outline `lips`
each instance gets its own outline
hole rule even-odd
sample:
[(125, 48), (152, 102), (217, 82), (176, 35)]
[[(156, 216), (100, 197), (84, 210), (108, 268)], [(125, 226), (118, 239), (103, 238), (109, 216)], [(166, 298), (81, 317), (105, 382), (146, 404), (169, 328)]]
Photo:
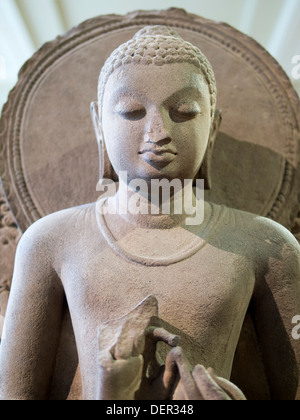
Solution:
[(170, 148), (160, 147), (150, 147), (152, 148), (147, 148), (138, 153), (142, 156), (143, 160), (150, 164), (157, 164), (163, 166), (164, 166), (172, 162), (175, 158), (177, 154), (174, 150)]
[(170, 154), (177, 155), (176, 151), (170, 148), (162, 147), (156, 146), (158, 147), (152, 147), (146, 148), (139, 153), (140, 154), (148, 153), (152, 153), (157, 155)]

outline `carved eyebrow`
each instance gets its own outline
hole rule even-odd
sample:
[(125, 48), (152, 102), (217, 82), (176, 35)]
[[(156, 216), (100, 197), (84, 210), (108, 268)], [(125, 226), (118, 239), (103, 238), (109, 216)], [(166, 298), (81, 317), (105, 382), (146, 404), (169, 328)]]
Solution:
[(137, 100), (139, 99), (136, 97), (140, 96), (136, 94), (136, 92), (134, 93), (129, 89), (125, 85), (114, 92), (111, 98), (114, 103), (116, 104), (120, 99), (125, 98), (129, 98)]
[(197, 101), (202, 99), (203, 98), (203, 94), (198, 88), (192, 87), (185, 87), (176, 92), (174, 92), (171, 96), (167, 98), (164, 102), (166, 104), (175, 100), (178, 98), (180, 99), (183, 96), (189, 96), (189, 99), (195, 100)]
[[(195, 87), (187, 86), (175, 92), (163, 101), (163, 104), (166, 105), (170, 104), (184, 96), (186, 100), (188, 95), (190, 100), (199, 101), (203, 98), (203, 94), (199, 88)], [(143, 97), (136, 92), (133, 92), (128, 86), (123, 86), (112, 93), (111, 100), (115, 106), (122, 98), (129, 98), (136, 101), (143, 101)]]

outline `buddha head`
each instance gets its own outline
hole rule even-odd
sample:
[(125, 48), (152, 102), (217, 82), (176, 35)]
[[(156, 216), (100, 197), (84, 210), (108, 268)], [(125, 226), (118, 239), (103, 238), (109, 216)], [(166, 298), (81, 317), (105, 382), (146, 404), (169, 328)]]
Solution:
[(106, 61), (100, 73), (98, 88), (98, 102), (92, 103), (91, 111), (100, 153), (100, 179), (110, 179), (118, 182), (119, 171), (127, 171), (129, 181), (136, 178), (148, 180), (153, 179), (204, 179), (205, 188), (209, 189), (211, 184), (210, 173), (210, 165), (213, 146), (221, 121), (221, 114), (216, 109), (216, 80), (210, 63), (199, 49), (183, 39), (171, 28), (164, 26), (150, 26), (142, 29), (130, 40), (116, 49)]

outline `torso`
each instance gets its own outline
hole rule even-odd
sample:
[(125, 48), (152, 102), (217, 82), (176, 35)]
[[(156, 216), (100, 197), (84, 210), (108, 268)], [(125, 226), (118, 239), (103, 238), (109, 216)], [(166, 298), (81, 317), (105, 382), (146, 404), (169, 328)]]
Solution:
[[(239, 253), (227, 248), (223, 238), (224, 224), (229, 230), (234, 228), (232, 213), (228, 214), (228, 209), (216, 206), (210, 222), (212, 226), (218, 226), (214, 233), (207, 231), (199, 241), (199, 249), (185, 258), (180, 255), (177, 262), (173, 261), (169, 264), (153, 266), (129, 259), (114, 250), (104, 237), (95, 217), (94, 206), (75, 211), (68, 223), (68, 240), (62, 242), (56, 268), (60, 274), (64, 287), (73, 325), (79, 357), (82, 379), (83, 399), (94, 399), (96, 395), (98, 376), (97, 369), (97, 331), (100, 324), (106, 321), (123, 316), (149, 295), (155, 295), (159, 304), (159, 317), (192, 339), (181, 344), (190, 361), (194, 365), (200, 363), (207, 367), (213, 367), (218, 375), (229, 379), (234, 354), (246, 312), (252, 295), (255, 282), (255, 265), (243, 250)], [(145, 251), (138, 254), (147, 255), (147, 230), (143, 235), (135, 236), (136, 240), (135, 246), (131, 248), (131, 255), (135, 256), (134, 249)]]

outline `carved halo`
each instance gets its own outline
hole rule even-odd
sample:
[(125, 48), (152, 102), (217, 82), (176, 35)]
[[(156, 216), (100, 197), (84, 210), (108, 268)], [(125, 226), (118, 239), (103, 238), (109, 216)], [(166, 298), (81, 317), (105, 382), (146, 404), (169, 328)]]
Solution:
[(137, 12), (124, 16), (102, 16), (85, 22), (54, 41), (43, 46), (22, 68), (17, 85), (11, 93), (2, 115), (0, 126), (1, 156), (0, 161), (0, 172), (4, 188), (14, 215), (23, 230), (39, 218), (51, 212), (97, 199), (98, 160), (96, 143), (89, 115), (89, 103), (96, 98), (98, 73), (105, 60), (118, 45), (130, 38), (143, 26), (164, 24), (175, 28), (183, 38), (200, 47), (211, 62), (216, 74), (218, 90), (218, 107), (223, 111), (223, 125), (217, 139), (212, 163), (213, 177), (213, 189), (205, 195), (208, 200), (267, 216), (290, 228), (298, 214), (300, 197), (299, 176), (299, 131), (300, 101), (288, 78), (275, 60), (255, 41), (227, 25), (210, 21), (177, 9), (171, 9), (166, 11), (150, 12)]

